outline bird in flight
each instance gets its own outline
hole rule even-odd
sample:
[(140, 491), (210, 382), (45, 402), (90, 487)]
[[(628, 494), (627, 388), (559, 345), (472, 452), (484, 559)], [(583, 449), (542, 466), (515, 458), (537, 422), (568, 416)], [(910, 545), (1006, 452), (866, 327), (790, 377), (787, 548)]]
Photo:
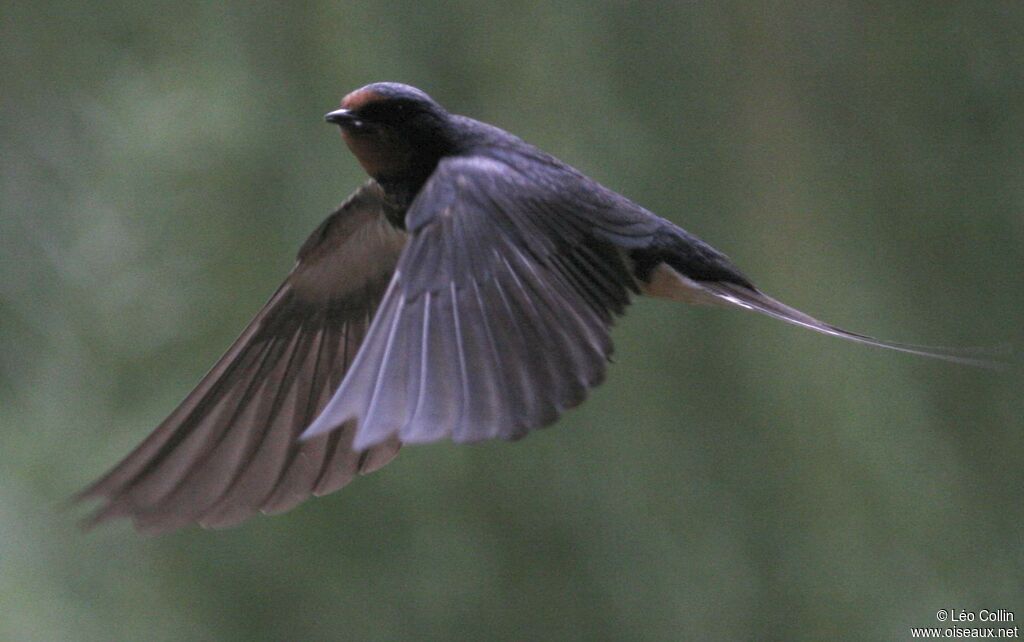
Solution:
[(422, 91), (399, 83), (374, 83), (350, 93), (325, 119), (339, 127), (344, 141), (370, 177), (303, 243), (292, 271), (235, 342), (179, 406), (126, 458), (77, 497), (102, 500), (87, 524), (128, 517), (141, 532), (159, 533), (195, 524), (211, 528), (230, 527), (258, 513), (281, 514), (313, 495), (325, 495), (388, 463), (405, 443), (515, 439), (553, 422), (603, 380), (612, 345), (610, 327), (636, 294), (749, 309), (825, 334), (890, 349), (976, 365), (988, 363), (959, 351), (882, 341), (821, 322), (762, 293), (723, 254), (687, 232), (501, 129), (449, 112)]

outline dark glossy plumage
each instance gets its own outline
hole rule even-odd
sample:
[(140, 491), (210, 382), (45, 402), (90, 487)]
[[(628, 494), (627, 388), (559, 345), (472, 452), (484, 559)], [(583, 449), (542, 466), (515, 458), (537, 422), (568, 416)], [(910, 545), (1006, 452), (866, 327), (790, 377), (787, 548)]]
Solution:
[(309, 237), (284, 283), (230, 349), (182, 403), (133, 453), (79, 496), (104, 500), (92, 522), (128, 516), (141, 531), (162, 532), (193, 523), (211, 527), (232, 526), (257, 512), (276, 513), (345, 485), (355, 474), (373, 471), (394, 457), (402, 443), (450, 438), (457, 442), (516, 438), (550, 423), (602, 381), (612, 346), (610, 326), (637, 292), (695, 303), (717, 303), (747, 308), (824, 333), (866, 343), (978, 365), (986, 362), (957, 353), (883, 342), (822, 323), (759, 292), (725, 256), (693, 236), (504, 131), (446, 111), (421, 91), (393, 83), (378, 83), (353, 92), (328, 119), (341, 125), (346, 142), (372, 177)]

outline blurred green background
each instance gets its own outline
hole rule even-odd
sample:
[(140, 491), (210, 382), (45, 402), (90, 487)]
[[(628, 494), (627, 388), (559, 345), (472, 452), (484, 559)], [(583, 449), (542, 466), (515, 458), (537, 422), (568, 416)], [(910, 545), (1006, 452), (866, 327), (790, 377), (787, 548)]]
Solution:
[(751, 639), (905, 639), (911, 626), (933, 626), (937, 608), (1008, 608), (1024, 619), (1024, 405), (1019, 366), (998, 374), (844, 343), (742, 312), (639, 301), (614, 331), (618, 350), (607, 383), (557, 425), (517, 443), (407, 447), (393, 464), (334, 495), (226, 532), (187, 531), (151, 540), (136, 536), (124, 522), (83, 535), (65, 499), (117, 461), (169, 412), (228, 345), (289, 269), (298, 244), (364, 177), (323, 116), (349, 90), (378, 79), (419, 85), (450, 109), (505, 127), (720, 247), (767, 291), (826, 320), (886, 338), (945, 345), (1024, 344), (1024, 5), (1018, 2), (790, 3), (785, 5), (594, 2), (484, 4), (479, 2), (79, 3), (14, 1), (0, 8), (0, 266), (0, 640)]

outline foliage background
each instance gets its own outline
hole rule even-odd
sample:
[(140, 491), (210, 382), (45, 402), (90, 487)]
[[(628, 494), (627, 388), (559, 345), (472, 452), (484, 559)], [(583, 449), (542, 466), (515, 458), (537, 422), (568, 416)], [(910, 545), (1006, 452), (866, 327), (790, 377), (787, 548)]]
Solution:
[(1016, 2), (792, 3), (463, 2), (5, 2), (0, 10), (0, 262), (0, 638), (7, 640), (354, 639), (903, 639), (941, 608), (1024, 610), (1024, 442), (1020, 366), (997, 374), (844, 344), (745, 313), (640, 301), (616, 328), (617, 358), (606, 384), (556, 426), (516, 444), (408, 447), (390, 467), (282, 517), (259, 519), (235, 530), (140, 538), (123, 524), (82, 535), (64, 501), (138, 442), (192, 386), (274, 288), (307, 234), (363, 177), (323, 115), (350, 89), (383, 78), (419, 85), (450, 108), (508, 128), (727, 251), (767, 292), (850, 329), (921, 343), (1024, 346), (1024, 111), (1024, 5)]

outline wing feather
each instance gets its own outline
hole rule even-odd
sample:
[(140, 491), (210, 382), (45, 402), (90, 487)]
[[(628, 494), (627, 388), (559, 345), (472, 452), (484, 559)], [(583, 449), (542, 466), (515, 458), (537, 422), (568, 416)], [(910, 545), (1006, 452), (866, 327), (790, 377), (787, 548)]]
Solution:
[(117, 466), (77, 496), (102, 500), (102, 504), (86, 524), (93, 524), (117, 517), (130, 517), (140, 531), (165, 532), (194, 522), (210, 528), (232, 526), (259, 512), (274, 513), (287, 510), (311, 496), (338, 489), (359, 473), (377, 469), (396, 455), (400, 442), (387, 439), (364, 453), (352, 450), (355, 424), (337, 434), (300, 442), (297, 437), (324, 407), (350, 367), (391, 278), (408, 235), (386, 222), (396, 214), (381, 188), (372, 181), (355, 192), (303, 245), (295, 269), (227, 352), (171, 415)]
[(532, 181), (502, 161), (480, 158), (454, 158), (443, 161), (411, 206), (405, 221), (412, 237), (355, 363), (324, 410), (303, 436), (308, 439), (356, 422), (354, 447), (359, 450), (396, 437), (403, 442), (421, 442), (447, 438), (462, 442), (498, 437), (514, 439), (554, 421), (561, 412), (582, 402), (588, 390), (602, 381), (612, 345), (608, 331), (614, 318), (627, 305), (634, 282), (620, 252), (606, 239), (592, 234), (578, 202), (545, 182)]
[[(246, 459), (245, 465), (238, 473), (229, 490), (216, 500), (202, 515), (199, 521), (204, 527), (221, 528), (236, 525), (260, 509), (260, 505), (278, 482), (294, 438), (288, 431), (265, 430), (260, 442)], [(316, 332), (311, 333), (303, 351), (296, 356), (291, 366), (294, 382), (288, 388), (278, 412), (296, 425), (308, 423), (307, 417), (311, 414), (309, 399), (313, 390), (317, 388), (317, 367), (328, 331), (320, 327)], [(308, 371), (312, 376), (303, 377), (294, 375)]]
[[(266, 352), (260, 367), (253, 372), (250, 379), (240, 386), (244, 391), (226, 420), (214, 423), (219, 434), (198, 452), (178, 459), (189, 464), (173, 490), (157, 501), (147, 504), (136, 502), (138, 514), (136, 520), (141, 530), (157, 532), (186, 525), (195, 520), (225, 493), (266, 431), (273, 427), (281, 393), (287, 391), (288, 383), (285, 378), (294, 358), (297, 346), (303, 338), (301, 332), (296, 332), (291, 338), (274, 340), (274, 348)], [(158, 479), (167, 472), (155, 474), (151, 479)], [(242, 425), (245, 429), (232, 429)]]

